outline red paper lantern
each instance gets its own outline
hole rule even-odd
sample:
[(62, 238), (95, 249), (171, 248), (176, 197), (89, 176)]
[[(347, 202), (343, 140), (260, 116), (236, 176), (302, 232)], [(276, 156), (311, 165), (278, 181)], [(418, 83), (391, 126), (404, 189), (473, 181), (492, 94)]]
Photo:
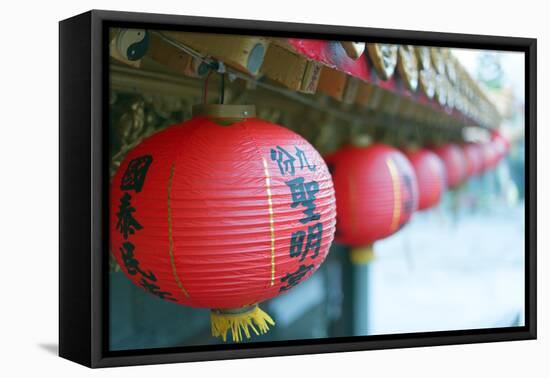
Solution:
[(466, 162), (465, 157), (460, 147), (455, 144), (447, 144), (433, 148), (433, 150), (441, 159), (445, 167), (446, 172), (447, 184), (448, 188), (454, 188), (461, 184), (466, 177)]
[(507, 153), (508, 153), (510, 146), (510, 144), (508, 140), (500, 131), (496, 130), (495, 129), (492, 133), (491, 138), (491, 142), (494, 146), (496, 152), (497, 158), (496, 157), (497, 163), (503, 158), (504, 158)]
[[(234, 341), (240, 341), (243, 335), (250, 336), (249, 327), (256, 333), (265, 333), (273, 322), (256, 304), (288, 291), (314, 273), (325, 259), (333, 239), (336, 211), (332, 180), (324, 161), (313, 147), (299, 135), (283, 127), (255, 118), (217, 119), (199, 116), (186, 122), (172, 126), (151, 136), (129, 152), (112, 180), (110, 226), (112, 251), (125, 274), (138, 286), (162, 299), (189, 306), (212, 309), (212, 333), (225, 339), (231, 330)], [(214, 106), (209, 109), (230, 109)]]
[(445, 189), (445, 169), (441, 160), (436, 154), (426, 149), (416, 149), (414, 150), (409, 150), (405, 152), (407, 157), (410, 161), (414, 169), (417, 180), (419, 197), (418, 204), (418, 210), (425, 210), (438, 204)]
[(358, 147), (350, 146), (341, 150), (327, 159), (333, 177), (338, 211), (337, 222), (336, 241), (355, 247), (370, 246), (375, 241), (386, 237), (396, 232), (408, 221), (418, 205), (418, 190), (417, 183), (413, 168), (407, 159), (399, 150), (383, 144), (374, 144), (368, 147)]
[(482, 145), (483, 155), (483, 171), (486, 171), (495, 168), (498, 162), (498, 153), (496, 149), (494, 144), (491, 142), (487, 142)]
[(472, 143), (468, 143), (463, 146), (463, 150), (466, 161), (466, 173), (469, 178), (480, 173), (483, 168), (483, 152), (479, 144)]

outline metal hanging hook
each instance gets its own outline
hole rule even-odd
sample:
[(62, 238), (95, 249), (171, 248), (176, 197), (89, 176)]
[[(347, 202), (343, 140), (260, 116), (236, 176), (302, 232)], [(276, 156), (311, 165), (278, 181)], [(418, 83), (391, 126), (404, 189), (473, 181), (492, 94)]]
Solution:
[(225, 75), (226, 71), (225, 66), (223, 62), (219, 62), (218, 68), (217, 72), (220, 74), (220, 91), (219, 102), (220, 104), (224, 104), (225, 94)]
[(208, 64), (209, 69), (208, 73), (205, 78), (203, 90), (203, 104), (207, 104), (208, 100), (208, 90), (209, 80), (212, 73), (216, 72), (220, 74), (220, 85), (219, 104), (223, 104), (225, 97), (225, 76), (226, 70), (225, 66), (223, 62), (217, 61), (213, 61)]

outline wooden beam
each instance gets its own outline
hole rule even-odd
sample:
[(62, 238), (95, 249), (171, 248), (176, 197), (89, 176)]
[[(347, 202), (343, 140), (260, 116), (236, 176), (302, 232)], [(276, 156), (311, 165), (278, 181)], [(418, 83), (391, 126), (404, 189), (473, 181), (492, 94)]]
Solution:
[(339, 101), (343, 100), (344, 95), (348, 78), (346, 74), (342, 72), (332, 68), (326, 66), (322, 69), (319, 82), (318, 89), (321, 92)]
[(171, 69), (175, 72), (190, 77), (198, 78), (203, 77), (208, 73), (209, 68), (207, 64), (199, 59), (188, 54), (167, 42), (154, 33), (151, 38), (148, 56), (153, 60)]
[(317, 62), (309, 60), (299, 54), (293, 53), (276, 44), (271, 44), (268, 49), (262, 66), (260, 71), (270, 79), (292, 90), (304, 93), (315, 94), (321, 74), (322, 65)]
[(172, 32), (163, 32), (163, 35), (173, 40), (191, 48), (204, 56), (212, 57), (219, 60), (235, 69), (253, 76), (258, 75), (269, 43), (268, 39), (259, 37), (253, 37), (233, 35), (226, 35), (202, 33)]

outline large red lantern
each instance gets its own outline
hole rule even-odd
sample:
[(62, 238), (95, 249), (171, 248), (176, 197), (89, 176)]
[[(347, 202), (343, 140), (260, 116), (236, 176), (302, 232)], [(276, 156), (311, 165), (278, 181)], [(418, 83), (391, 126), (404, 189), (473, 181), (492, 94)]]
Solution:
[(314, 273), (325, 259), (334, 236), (336, 211), (332, 180), (324, 161), (308, 142), (292, 131), (253, 117), (254, 107), (213, 105), (202, 108), (202, 115), (154, 134), (129, 152), (112, 180), (110, 226), (112, 251), (125, 274), (137, 285), (159, 298), (184, 305), (211, 309), (212, 334), (226, 339), (230, 330), (234, 342), (250, 336), (250, 329), (257, 334), (265, 333), (274, 322), (257, 304), (288, 291)]
[(426, 149), (416, 149), (404, 151), (410, 161), (414, 169), (416, 175), (418, 187), (418, 210), (422, 210), (430, 208), (438, 204), (442, 196), (445, 189), (445, 169), (441, 160), (436, 154)]
[(327, 158), (334, 182), (338, 212), (336, 240), (353, 247), (361, 247), (370, 246), (375, 241), (386, 237), (396, 232), (408, 221), (418, 205), (418, 189), (414, 169), (404, 155), (399, 150), (383, 144), (374, 144), (367, 147), (348, 146)]
[(468, 177), (471, 177), (478, 174), (482, 171), (483, 167), (483, 152), (479, 144), (472, 143), (468, 143), (463, 146), (463, 151), (466, 161), (466, 173)]
[(466, 170), (467, 170), (465, 157), (459, 146), (451, 143), (452, 144), (447, 144), (436, 147), (433, 150), (441, 159), (445, 167), (446, 172), (447, 184), (448, 188), (454, 188), (461, 184), (466, 177)]

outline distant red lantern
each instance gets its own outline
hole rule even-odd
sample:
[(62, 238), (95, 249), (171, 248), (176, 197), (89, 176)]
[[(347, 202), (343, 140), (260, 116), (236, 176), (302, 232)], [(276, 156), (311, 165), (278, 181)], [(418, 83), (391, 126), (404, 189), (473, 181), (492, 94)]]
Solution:
[(495, 129), (492, 133), (491, 138), (491, 143), (494, 145), (497, 157), (497, 162), (504, 158), (507, 153), (508, 153), (510, 146), (510, 144), (508, 140), (500, 131), (496, 130)]
[(490, 170), (495, 168), (498, 162), (498, 151), (496, 150), (496, 146), (491, 142), (487, 142), (482, 145), (483, 155), (483, 170), (485, 171)]
[[(133, 283), (159, 298), (184, 305), (212, 309), (212, 334), (226, 339), (230, 330), (234, 341), (250, 336), (250, 329), (257, 334), (265, 333), (274, 322), (256, 304), (288, 291), (315, 272), (327, 256), (334, 235), (336, 210), (332, 180), (324, 161), (308, 142), (291, 130), (251, 117), (254, 108), (246, 107), (236, 116), (199, 116), (154, 134), (129, 152), (112, 180), (110, 221), (111, 249), (123, 271)], [(214, 113), (235, 111), (234, 107), (208, 108)]]
[(483, 160), (484, 158), (482, 149), (480, 145), (475, 143), (469, 143), (462, 146), (463, 150), (466, 161), (466, 173), (468, 177), (471, 177), (478, 174), (482, 171), (483, 167)]
[(386, 237), (398, 231), (411, 217), (418, 205), (418, 189), (414, 169), (404, 155), (398, 149), (382, 144), (374, 144), (367, 147), (348, 146), (327, 158), (334, 182), (338, 212), (337, 223), (336, 240), (344, 244), (355, 247), (369, 246), (375, 241)]
[(446, 144), (444, 145), (433, 148), (433, 150), (442, 160), (446, 170), (447, 186), (450, 188), (455, 188), (463, 182), (466, 177), (467, 170), (466, 161), (464, 154), (459, 146), (455, 144)]
[(417, 178), (419, 198), (418, 203), (418, 210), (422, 210), (430, 208), (438, 204), (445, 190), (445, 169), (441, 160), (436, 154), (426, 149), (416, 149), (414, 150), (408, 150), (404, 153), (410, 161), (414, 169)]

